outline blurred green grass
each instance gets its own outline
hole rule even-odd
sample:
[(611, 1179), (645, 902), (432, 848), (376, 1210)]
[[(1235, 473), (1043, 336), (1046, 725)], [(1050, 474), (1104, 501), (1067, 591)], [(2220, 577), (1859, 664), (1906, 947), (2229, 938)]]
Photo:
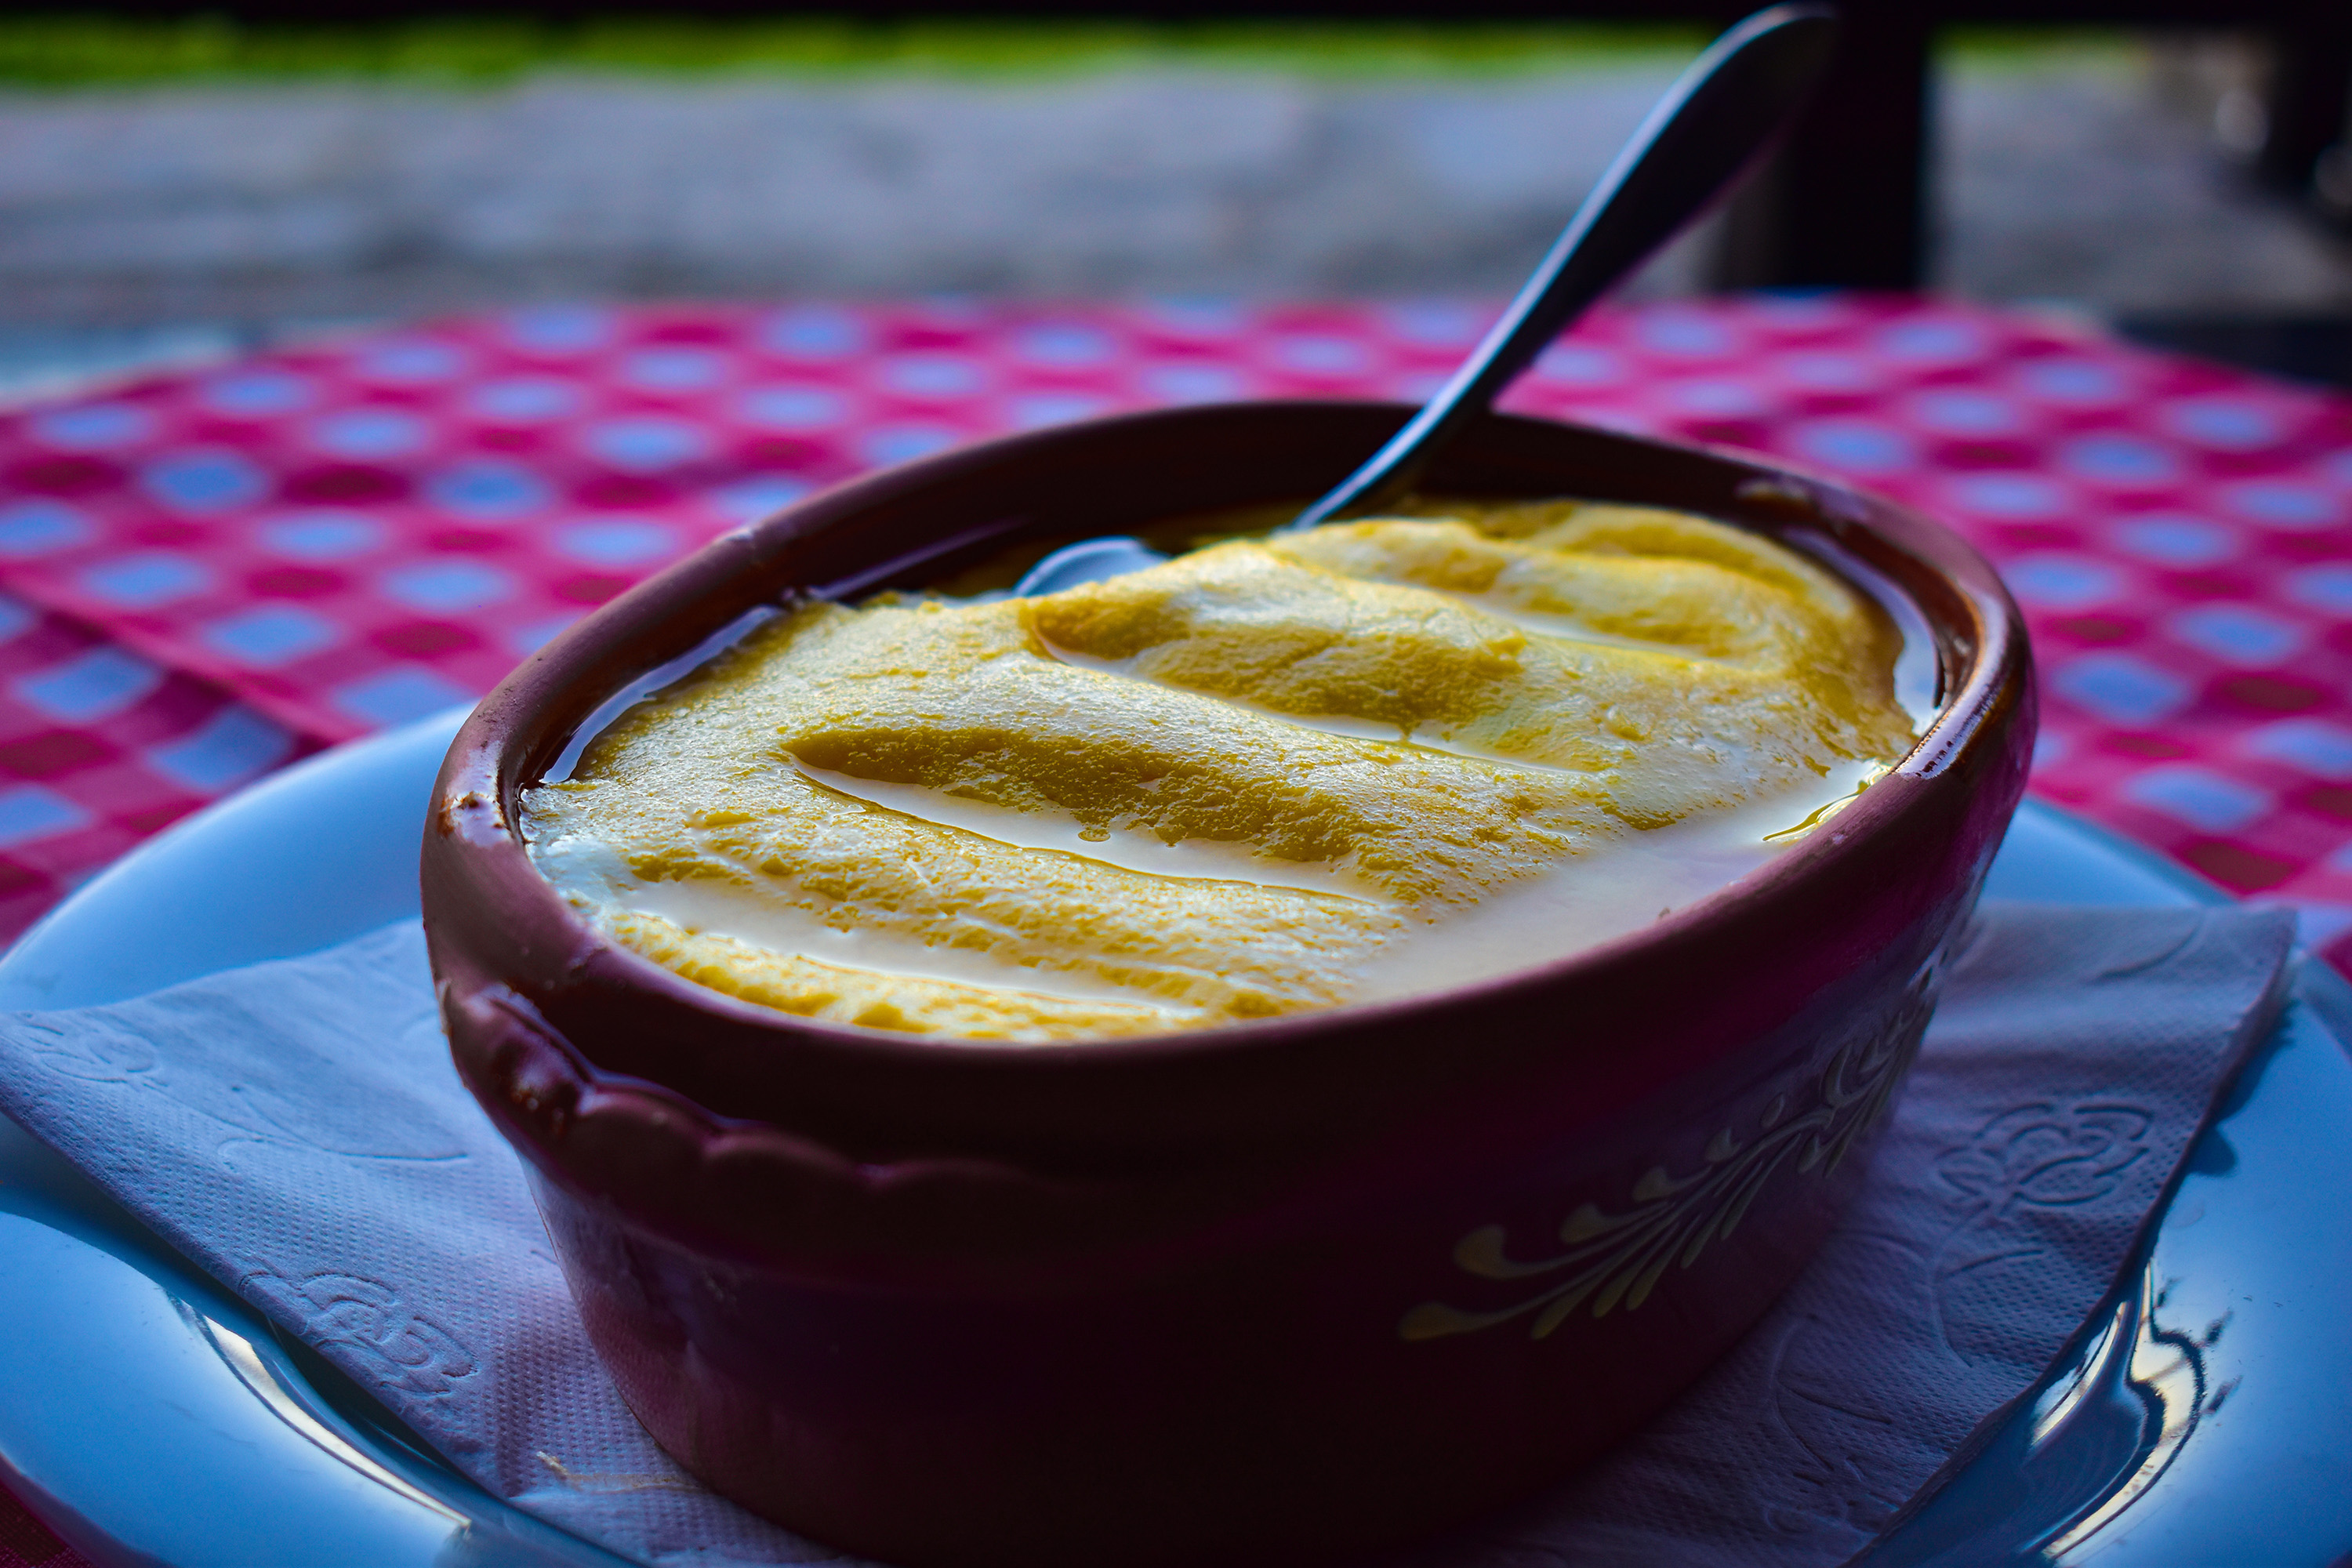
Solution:
[[(1139, 65), (1276, 70), (1313, 77), (1509, 75), (1686, 59), (1706, 43), (1709, 29), (1683, 25), (1222, 21), (1184, 24), (1104, 21), (861, 20), (848, 16), (728, 20), (619, 14), (563, 22), (492, 14), (364, 24), (245, 24), (216, 16), (145, 20), (61, 12), (0, 15), (0, 84), (52, 87), (253, 79), (394, 79), (494, 84), (544, 70), (826, 77), (899, 75), (1034, 79)], [(2011, 70), (2131, 61), (2138, 50), (2129, 34), (2074, 28), (1956, 28), (1945, 39), (1947, 59), (1964, 66)]]
[(519, 16), (475, 16), (372, 25), (247, 25), (215, 16), (144, 21), (63, 13), (0, 16), (0, 82), (56, 86), (251, 79), (401, 79), (493, 83), (547, 69), (849, 76), (903, 74), (988, 77), (1050, 76), (1143, 63), (1276, 69), (1312, 75), (1523, 74), (1570, 66), (1687, 58), (1706, 42), (1706, 29), (1667, 26), (1322, 24), (1301, 22), (1169, 24), (1081, 22), (862, 21), (845, 16), (725, 21), (620, 15), (561, 24)]

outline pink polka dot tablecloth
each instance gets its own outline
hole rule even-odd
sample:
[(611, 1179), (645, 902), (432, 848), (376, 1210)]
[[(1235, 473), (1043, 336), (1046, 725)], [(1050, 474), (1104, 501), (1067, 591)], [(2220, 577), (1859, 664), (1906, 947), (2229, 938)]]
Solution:
[[(1425, 396), (1491, 319), (1480, 304), (1019, 306), (949, 303), (541, 309), (358, 336), (0, 416), (0, 935), (14, 935), (89, 872), (180, 816), (305, 752), (473, 698), (569, 620), (719, 532), (846, 476), (970, 439), (1119, 408), (1248, 396)], [(1507, 400), (1519, 410), (1765, 451), (1882, 489), (1949, 521), (1996, 561), (2031, 616), (2046, 700), (2034, 788), (2248, 896), (2298, 905), (2310, 940), (2352, 957), (2352, 400), (2134, 349), (2048, 320), (1915, 299), (1828, 296), (1688, 301), (1601, 313), (1550, 351)]]

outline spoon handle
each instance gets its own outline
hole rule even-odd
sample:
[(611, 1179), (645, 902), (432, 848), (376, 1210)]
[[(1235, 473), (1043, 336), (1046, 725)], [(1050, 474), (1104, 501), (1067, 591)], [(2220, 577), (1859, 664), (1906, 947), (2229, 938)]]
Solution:
[(1828, 5), (1788, 4), (1757, 12), (1728, 30), (1692, 64), (1636, 131), (1480, 347), (1421, 412), (1360, 468), (1286, 526), (1299, 529), (1387, 505), (1411, 488), (1427, 463), (1465, 422), (1479, 414), (1579, 315), (1735, 181), (1796, 115), (1828, 62), (1837, 34), (1836, 13)]

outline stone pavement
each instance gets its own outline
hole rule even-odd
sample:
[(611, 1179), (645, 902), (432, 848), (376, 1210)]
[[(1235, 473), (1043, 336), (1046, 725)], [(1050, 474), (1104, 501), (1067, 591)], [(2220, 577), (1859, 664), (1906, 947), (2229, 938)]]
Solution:
[[(0, 397), (149, 357), (219, 352), (341, 319), (375, 319), (562, 296), (883, 296), (953, 290), (1045, 296), (1501, 294), (1521, 277), (1675, 70), (1672, 58), (1638, 57), (1528, 77), (1318, 78), (1174, 64), (1053, 76), (1024, 83), (950, 79), (544, 75), (497, 89), (303, 83), (0, 92)], [(2212, 145), (2210, 105), (2168, 101), (2154, 72), (2118, 53), (2053, 67), (1948, 70), (1942, 110), (1941, 284), (1975, 298), (2064, 300), (2089, 310), (2342, 310), (2352, 304), (2352, 248), (2233, 179)], [(1633, 287), (1637, 294), (1687, 292), (1704, 280), (1704, 233), (1663, 256)]]
[(2045, 298), (2074, 300), (2102, 313), (2341, 313), (2352, 309), (2352, 239), (2332, 236), (2278, 197), (2253, 188), (2216, 146), (2209, 116), (2165, 103), (2148, 79), (2109, 70), (1962, 73), (1944, 97), (1940, 261), (1945, 284), (1980, 300)]
[(567, 294), (1267, 292), (1300, 294), (1507, 289), (1673, 74), (1663, 67), (1527, 80), (1351, 86), (1212, 72), (1128, 71), (1021, 86), (914, 80), (856, 83), (549, 78), (495, 91), (302, 87), (97, 92), (0, 99), (0, 266), (8, 317), (100, 321), (163, 316), (404, 312), (488, 299)]

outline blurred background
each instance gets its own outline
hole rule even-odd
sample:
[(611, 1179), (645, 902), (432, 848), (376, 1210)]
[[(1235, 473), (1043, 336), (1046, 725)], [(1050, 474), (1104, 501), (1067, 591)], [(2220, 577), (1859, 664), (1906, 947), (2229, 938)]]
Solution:
[[(215, 358), (352, 324), (554, 299), (987, 294), (1053, 298), (1503, 296), (1531, 266), (1642, 113), (1716, 28), (1700, 6), (1674, 25), (1486, 14), (1451, 22), (1365, 14), (1171, 22), (1108, 16), (533, 13), (458, 16), (277, 5), (236, 12), (0, 10), (0, 399), (16, 402), (132, 369)], [(2074, 314), (2157, 342), (2319, 380), (2352, 381), (2352, 156), (2346, 153), (2345, 78), (2352, 75), (2352, 5), (2218, 7), (2240, 27), (2200, 26), (2197, 5), (2098, 4), (2090, 27), (1963, 25), (2000, 6), (1855, 6), (1860, 43), (1811, 128), (1749, 195), (1661, 257), (1630, 287), (1649, 298), (1729, 286), (1921, 286)]]

